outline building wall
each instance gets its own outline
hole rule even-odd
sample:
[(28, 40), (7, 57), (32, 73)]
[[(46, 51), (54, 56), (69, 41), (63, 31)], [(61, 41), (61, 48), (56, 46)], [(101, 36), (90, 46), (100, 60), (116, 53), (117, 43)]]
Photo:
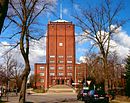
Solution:
[[(69, 79), (74, 79), (74, 74), (75, 56), (75, 43), (74, 28), (74, 24), (73, 24), (70, 22), (50, 22), (48, 25), (47, 42), (47, 59), (46, 57), (47, 64), (48, 72), (47, 72), (49, 76), (48, 77), (49, 85), (53, 84), (52, 83), (52, 81), (55, 82), (54, 84), (58, 83), (62, 81), (62, 85), (65, 79), (67, 80), (65, 81), (71, 80)], [(66, 68), (69, 67), (67, 66), (72, 67), (71, 70)], [(53, 69), (53, 70), (51, 69), (52, 67)], [(53, 79), (54, 79), (56, 80), (52, 80)]]
[(35, 80), (36, 84), (34, 84), (38, 87), (44, 87), (44, 89), (47, 81), (46, 78), (47, 74), (46, 76), (47, 73), (46, 72), (47, 67), (46, 69), (46, 64), (40, 63), (35, 63), (35, 74), (34, 72), (35, 76)]
[[(47, 35), (46, 42), (46, 64), (35, 64), (35, 74), (40, 74), (42, 71), (44, 74), (44, 76), (39, 76), (36, 78), (44, 79), (44, 83), (43, 84), (41, 79), (41, 81), (38, 81), (37, 86), (45, 85), (43, 86), (46, 88), (47, 88), (57, 84), (67, 84), (71, 85), (73, 81), (74, 82), (77, 82), (82, 81), (84, 73), (88, 73), (86, 72), (84, 72), (84, 68), (81, 67), (84, 65), (75, 64), (75, 33), (74, 24), (73, 24), (70, 22), (49, 22), (48, 25)], [(45, 66), (45, 69), (43, 70), (39, 70), (40, 66)], [(79, 75), (78, 71), (82, 73)], [(76, 69), (77, 68), (79, 69)]]

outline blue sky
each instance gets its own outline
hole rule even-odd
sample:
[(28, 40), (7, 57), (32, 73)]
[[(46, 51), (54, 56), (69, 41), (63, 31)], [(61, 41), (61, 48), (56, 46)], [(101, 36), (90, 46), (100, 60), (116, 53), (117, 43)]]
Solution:
[[(62, 3), (63, 19), (68, 21), (72, 21), (75, 26), (75, 31), (76, 35), (84, 33), (76, 26), (76, 22), (75, 19), (71, 16), (73, 15), (75, 11), (74, 8), (81, 6), (83, 8), (89, 7), (86, 5), (88, 4), (92, 6), (97, 5), (99, 5), (99, 1), (100, 2), (103, 0), (62, 0)], [(121, 56), (123, 59), (129, 53), (130, 45), (130, 21), (127, 23), (122, 27), (121, 27), (119, 31), (120, 31), (116, 38), (118, 39), (116, 41), (112, 41), (112, 44), (116, 46), (114, 50), (117, 50), (120, 57)], [(30, 59), (32, 67), (36, 62), (43, 62), (45, 61), (46, 49), (45, 42), (46, 44), (45, 38), (42, 38), (42, 39), (34, 44), (32, 42), (32, 45), (34, 46), (30, 47)], [(49, 21), (53, 21), (59, 19), (60, 11), (60, 0), (54, 0), (56, 3), (57, 4), (55, 9), (54, 10), (56, 16), (55, 16), (51, 14), (42, 15), (40, 19), (41, 22), (42, 20), (42, 24), (45, 31), (46, 31), (47, 27), (48, 20)], [(90, 49), (90, 43), (86, 42), (80, 43), (76, 42), (76, 58), (80, 59), (79, 58), (85, 55), (86, 49), (87, 51), (89, 47)], [(123, 10), (122, 10), (120, 15), (118, 16), (121, 17), (130, 18), (130, 11), (129, 13), (130, 7), (130, 0), (123, 0), (124, 4)], [(7, 39), (1, 39), (0, 37), (0, 41), (4, 43), (5, 44), (11, 44), (9, 43), (13, 41), (11, 41), (5, 40)], [(7, 47), (4, 48), (0, 43), (0, 49), (3, 51), (7, 50), (9, 48)], [(111, 0), (115, 2), (114, 3), (113, 8), (119, 0)], [(19, 54), (19, 53), (14, 52), (17, 57)], [(4, 33), (5, 34), (6, 34), (10, 32), (9, 30)], [(1, 57), (2, 53), (2, 51), (0, 54)], [(17, 50), (19, 50), (18, 47)], [(73, 3), (71, 2), (73, 1)], [(78, 13), (80, 13), (79, 11)], [(14, 29), (16, 29), (15, 27)]]
[[(87, 5), (90, 5), (92, 7), (98, 5), (99, 5), (102, 0), (62, 0), (63, 8), (63, 19), (70, 21), (72, 21), (75, 25), (76, 23), (76, 22), (74, 18), (72, 16), (75, 11), (74, 9), (75, 7), (76, 6), (74, 5), (79, 6), (82, 8), (88, 8)], [(120, 55), (121, 56), (125, 54), (127, 55), (128, 53), (129, 46), (127, 47), (126, 48), (128, 49), (125, 49), (125, 44), (124, 42), (127, 38), (128, 40), (129, 42), (130, 38), (129, 40), (130, 33), (130, 21), (128, 22), (122, 27), (121, 26), (120, 34), (118, 37), (119, 37), (118, 39), (122, 39), (122, 40), (123, 43), (116, 42), (117, 48), (115, 49), (119, 48), (121, 50), (118, 51), (121, 52), (123, 51), (119, 51), (122, 50), (124, 50), (124, 54), (120, 54), (119, 52)], [(119, 18), (130, 18), (130, 0), (123, 0), (122, 2), (123, 7), (119, 15)], [(83, 44), (76, 43), (77, 47), (76, 45), (76, 54), (77, 58), (79, 58), (84, 55), (85, 55), (85, 51), (88, 50), (85, 48), (90, 48), (90, 46), (88, 42), (87, 43), (83, 43)], [(75, 27), (75, 33), (80, 34), (83, 32), (76, 26)], [(112, 0), (113, 4), (113, 9), (119, 2), (119, 0)], [(58, 1), (57, 14), (59, 17), (59, 2), (60, 0)], [(52, 16), (52, 20), (59, 19), (57, 18)], [(124, 38), (121, 38), (122, 36), (119, 36), (124, 34), (125, 35), (124, 37), (127, 37), (123, 39)], [(73, 2), (74, 4), (71, 3)], [(126, 43), (127, 45), (127, 40)], [(127, 52), (125, 52), (126, 50)]]

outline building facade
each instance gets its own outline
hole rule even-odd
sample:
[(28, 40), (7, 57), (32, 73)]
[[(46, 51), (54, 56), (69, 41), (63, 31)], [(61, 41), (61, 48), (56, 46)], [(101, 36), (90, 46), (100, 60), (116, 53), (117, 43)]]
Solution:
[(71, 22), (70, 22), (63, 20), (56, 20), (58, 21), (50, 22), (48, 24), (47, 34), (46, 43), (46, 63), (44, 64), (40, 63), (36, 63), (35, 66), (35, 73), (36, 85), (37, 87), (40, 86), (44, 87), (46, 89), (54, 85), (63, 84), (73, 85), (72, 84), (73, 82), (78, 83), (80, 83), (87, 74), (87, 66), (84, 64), (76, 64), (75, 59), (75, 25)]

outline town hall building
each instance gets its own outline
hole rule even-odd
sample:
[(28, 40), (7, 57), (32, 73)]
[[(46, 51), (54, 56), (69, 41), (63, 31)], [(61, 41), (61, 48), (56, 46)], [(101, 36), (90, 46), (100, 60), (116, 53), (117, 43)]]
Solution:
[(36, 87), (42, 87), (46, 89), (47, 89), (55, 85), (74, 85), (78, 85), (82, 82), (84, 77), (86, 77), (87, 73), (87, 68), (86, 64), (76, 64), (75, 43), (75, 25), (71, 22), (64, 20), (60, 19), (58, 20), (49, 22), (47, 28), (46, 47), (46, 63), (35, 63), (35, 75)]

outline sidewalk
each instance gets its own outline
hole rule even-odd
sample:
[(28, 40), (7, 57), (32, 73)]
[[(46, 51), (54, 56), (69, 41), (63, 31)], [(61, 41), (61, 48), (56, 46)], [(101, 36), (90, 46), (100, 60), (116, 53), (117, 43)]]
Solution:
[(109, 103), (130, 103), (130, 102), (121, 101), (117, 100), (113, 100)]

